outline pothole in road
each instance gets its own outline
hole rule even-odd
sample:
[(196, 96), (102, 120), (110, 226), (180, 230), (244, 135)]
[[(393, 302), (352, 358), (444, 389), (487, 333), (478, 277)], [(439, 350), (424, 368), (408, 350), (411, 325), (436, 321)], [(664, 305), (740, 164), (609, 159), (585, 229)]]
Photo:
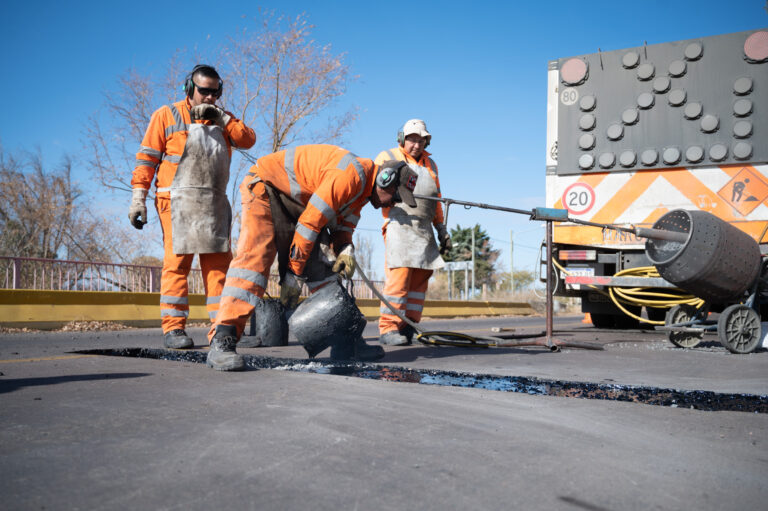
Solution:
[[(339, 375), (366, 379), (481, 389), (498, 391), (562, 397), (630, 402), (659, 406), (687, 408), (705, 411), (734, 411), (758, 413), (768, 413), (768, 395), (721, 393), (697, 390), (689, 391), (653, 387), (610, 384), (601, 384), (517, 376), (507, 376), (409, 368), (358, 363), (269, 357), (243, 354), (247, 366), (254, 369), (270, 369), (322, 374)], [(137, 348), (80, 350), (74, 353), (205, 363), (207, 352)]]

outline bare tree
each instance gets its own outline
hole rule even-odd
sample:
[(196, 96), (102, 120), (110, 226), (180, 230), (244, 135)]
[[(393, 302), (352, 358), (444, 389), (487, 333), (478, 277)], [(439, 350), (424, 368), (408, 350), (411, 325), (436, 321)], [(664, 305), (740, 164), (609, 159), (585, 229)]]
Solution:
[[(333, 54), (330, 45), (321, 46), (310, 37), (313, 26), (308, 24), (304, 13), (289, 21), (271, 12), (265, 12), (254, 20), (256, 30), (243, 29), (239, 37), (233, 38), (207, 61), (216, 67), (226, 82), (222, 104), (257, 132), (257, 146), (250, 152), (258, 154), (277, 151), (294, 143), (338, 143), (357, 118), (357, 110), (353, 108), (341, 113), (330, 110), (346, 92), (350, 82), (355, 79), (341, 54)], [(195, 63), (206, 61), (204, 56), (186, 57), (186, 51), (177, 51), (170, 59), (165, 73), (161, 76), (143, 74), (132, 68), (119, 76), (115, 87), (105, 94), (103, 110), (92, 115), (84, 131), (88, 165), (106, 187), (118, 190), (129, 190), (131, 173), (135, 163), (135, 155), (153, 111), (161, 105), (179, 100), (178, 93), (185, 71)]]
[(354, 78), (345, 62), (343, 54), (334, 54), (330, 45), (320, 45), (310, 37), (313, 26), (307, 23), (306, 15), (302, 14), (291, 20), (268, 11), (254, 19), (257, 27), (253, 33), (244, 28), (239, 38), (231, 38), (228, 47), (222, 51), (221, 64), (230, 76), (236, 88), (227, 97), (227, 101), (246, 123), (253, 127), (260, 134), (261, 146), (269, 152), (274, 152), (294, 143), (308, 139), (317, 143), (338, 142), (358, 116), (354, 108), (336, 116), (323, 116), (346, 92), (349, 84)]
[(172, 88), (167, 85), (176, 80), (180, 84), (178, 56), (172, 57), (166, 73), (162, 77), (156, 78), (151, 75), (142, 74), (132, 67), (117, 77), (116, 87), (104, 93), (104, 108), (90, 116), (87, 124), (84, 129), (84, 141), (87, 166), (106, 189), (129, 191), (132, 187), (130, 183), (133, 169), (135, 165), (135, 157), (152, 115), (159, 105), (171, 103), (178, 100), (176, 92), (179, 88)]
[(346, 92), (349, 84), (355, 78), (345, 63), (343, 54), (333, 54), (330, 45), (322, 46), (310, 38), (313, 26), (308, 24), (304, 13), (291, 20), (270, 11), (263, 11), (254, 21), (255, 29), (243, 28), (239, 37), (232, 37), (217, 59), (219, 69), (223, 72), (229, 90), (225, 90), (226, 107), (257, 132), (257, 144), (232, 170), (231, 193), (233, 208), (237, 219), (237, 190), (245, 169), (255, 161), (253, 153), (260, 154), (275, 152), (295, 143), (341, 143), (342, 138), (357, 118), (357, 110), (353, 108), (335, 115), (328, 112)]
[[(254, 28), (244, 28), (213, 56), (204, 56), (181, 50), (171, 56), (164, 73), (159, 76), (130, 69), (118, 77), (115, 87), (105, 94), (104, 107), (90, 118), (84, 132), (88, 167), (106, 189), (121, 192), (130, 190), (131, 174), (135, 164), (135, 155), (154, 109), (180, 99), (179, 88), (186, 73), (196, 63), (206, 62), (216, 67), (225, 83), (222, 105), (241, 119), (257, 133), (257, 145), (248, 152), (242, 151), (232, 159), (230, 199), (233, 209), (233, 226), (239, 218), (239, 184), (246, 169), (255, 161), (256, 155), (275, 151), (294, 143), (340, 143), (342, 136), (357, 118), (356, 108), (340, 113), (331, 110), (345, 93), (353, 78), (342, 54), (334, 54), (328, 45), (320, 45), (310, 37), (312, 28), (303, 14), (290, 20), (266, 10), (254, 19)], [(148, 228), (158, 230), (156, 224)]]
[(377, 273), (372, 264), (373, 258), (374, 245), (373, 244), (369, 237), (356, 233), (354, 241), (356, 262), (358, 266), (364, 271), (366, 276), (371, 280), (377, 280)]
[(93, 175), (97, 176), (101, 184), (107, 188), (130, 191), (131, 172), (135, 163), (135, 155), (152, 114), (153, 93), (154, 87), (150, 76), (142, 75), (134, 69), (130, 69), (117, 78), (117, 85), (114, 90), (105, 93), (105, 111), (92, 114), (84, 130), (86, 162)]
[(0, 178), (4, 185), (0, 190), (0, 254), (5, 255), (51, 258), (64, 257), (94, 260), (110, 260), (118, 249), (119, 238), (114, 235), (103, 218), (97, 218), (87, 205), (82, 189), (72, 179), (74, 161), (66, 155), (59, 167), (52, 171), (45, 168), (41, 154), (24, 154), (21, 158), (5, 154), (0, 147)]

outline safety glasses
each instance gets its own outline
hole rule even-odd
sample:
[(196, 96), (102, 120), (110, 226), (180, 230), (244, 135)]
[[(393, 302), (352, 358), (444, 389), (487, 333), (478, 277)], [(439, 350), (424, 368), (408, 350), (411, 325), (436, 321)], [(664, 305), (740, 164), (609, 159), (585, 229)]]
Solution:
[(200, 87), (195, 84), (195, 87), (201, 96), (205, 97), (210, 95), (218, 98), (220, 95), (220, 88), (210, 88)]

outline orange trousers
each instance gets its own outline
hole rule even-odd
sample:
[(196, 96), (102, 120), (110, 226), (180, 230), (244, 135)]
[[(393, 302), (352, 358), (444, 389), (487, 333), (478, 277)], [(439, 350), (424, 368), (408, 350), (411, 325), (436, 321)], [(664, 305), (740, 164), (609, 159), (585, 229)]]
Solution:
[[(157, 197), (155, 202), (163, 233), (164, 254), (161, 281), (161, 288), (160, 307), (163, 333), (178, 329), (184, 329), (189, 313), (188, 290), (188, 277), (193, 262), (194, 254), (174, 254), (172, 244), (171, 209), (171, 202), (169, 198)], [(199, 257), (206, 297), (206, 306), (210, 321), (214, 321), (216, 317), (228, 267), (232, 258), (231, 252), (199, 254)]]
[[(398, 311), (402, 311), (406, 317), (414, 322), (418, 323), (421, 318), (429, 279), (433, 273), (433, 270), (401, 267), (397, 268), (389, 268), (385, 266), (385, 283), (383, 295)], [(380, 310), (379, 330), (380, 334), (403, 329), (407, 324), (390, 311), (389, 307), (382, 303)]]
[(216, 320), (209, 333), (209, 341), (213, 336), (217, 324), (236, 326), (239, 339), (252, 311), (265, 292), (271, 268), (277, 253), (277, 247), (275, 242), (274, 227), (268, 194), (263, 181), (251, 186), (253, 176), (247, 176), (240, 187), (242, 209), (240, 235), (238, 241), (236, 256), (232, 261), (228, 270)]

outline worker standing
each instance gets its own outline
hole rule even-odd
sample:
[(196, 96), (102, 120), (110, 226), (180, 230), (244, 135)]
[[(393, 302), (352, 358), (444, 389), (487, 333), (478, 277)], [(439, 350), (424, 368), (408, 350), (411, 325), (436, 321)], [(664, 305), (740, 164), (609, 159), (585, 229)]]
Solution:
[(133, 195), (128, 218), (135, 228), (142, 229), (147, 220), (146, 198), (153, 179), (156, 186), (155, 204), (162, 228), (164, 250), (160, 304), (164, 346), (170, 348), (190, 348), (195, 344), (184, 330), (189, 312), (187, 279), (195, 253), (199, 254), (209, 318), (215, 320), (228, 266), (232, 258), (230, 246), (231, 208), (226, 194), (232, 146), (246, 150), (254, 145), (256, 138), (252, 129), (215, 104), (222, 94), (223, 82), (215, 69), (207, 65), (198, 65), (187, 75), (183, 87), (186, 99), (160, 108), (154, 112), (138, 152), (132, 179)]
[[(443, 222), (444, 218), (441, 203), (424, 199), (416, 199), (416, 207), (400, 204), (381, 210), (385, 220), (382, 230), (385, 244), (385, 285), (383, 293), (392, 306), (403, 313), (407, 318), (416, 323), (421, 319), (429, 279), (435, 270), (443, 267), (444, 263), (440, 255), (451, 249), (451, 239)], [(432, 139), (423, 120), (411, 119), (404, 124), (397, 137), (398, 147), (380, 152), (375, 161), (377, 164), (386, 160), (397, 160), (405, 162), (417, 173), (418, 179), (415, 193), (426, 196), (441, 197), (440, 187), (436, 164), (425, 149)], [(382, 303), (379, 323), (380, 343), (386, 345), (407, 345), (412, 343), (414, 329), (391, 311), (388, 306)], [(439, 251), (432, 229), (433, 224), (438, 233)]]
[[(360, 158), (346, 150), (332, 145), (304, 145), (260, 157), (240, 186), (242, 205), (242, 221), (236, 256), (229, 269), (218, 315), (209, 335), (211, 342), (206, 364), (216, 369), (228, 371), (244, 369), (243, 357), (236, 353), (236, 346), (251, 312), (265, 293), (271, 266), (277, 254), (281, 281), (280, 300), (288, 309), (296, 306), (304, 282), (312, 292), (338, 278), (337, 272), (348, 279), (353, 275), (356, 266), (352, 235), (359, 220), (362, 207), (370, 200), (374, 208), (391, 206), (400, 200), (415, 206), (413, 193), (418, 177), (403, 162), (390, 162), (379, 166), (369, 159)], [(385, 355), (380, 346), (368, 346), (362, 338), (348, 340), (354, 346), (332, 347), (331, 359), (352, 358), (359, 360), (375, 360)]]

